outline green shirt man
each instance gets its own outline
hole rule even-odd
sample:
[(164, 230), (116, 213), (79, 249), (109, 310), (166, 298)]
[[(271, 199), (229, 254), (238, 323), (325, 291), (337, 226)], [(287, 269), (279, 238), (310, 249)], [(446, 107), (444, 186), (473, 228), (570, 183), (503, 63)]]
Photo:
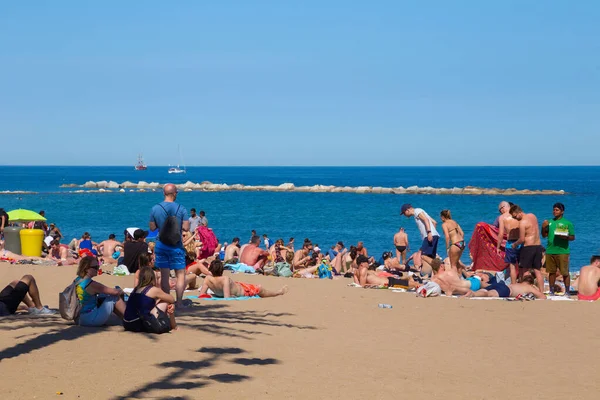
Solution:
[(569, 257), (570, 251), (569, 246), (569, 242), (575, 239), (574, 228), (572, 223), (563, 216), (565, 208), (564, 204), (560, 203), (556, 203), (553, 207), (554, 219), (542, 222), (542, 236), (548, 238), (548, 242), (546, 252), (546, 269), (549, 275), (549, 282), (551, 295), (554, 294), (557, 271), (562, 275), (565, 288), (565, 295), (568, 295), (570, 286), (569, 263)]
[(570, 254), (569, 243), (570, 237), (574, 237), (574, 227), (572, 222), (563, 217), (550, 220), (548, 226), (548, 242), (546, 252), (548, 254)]

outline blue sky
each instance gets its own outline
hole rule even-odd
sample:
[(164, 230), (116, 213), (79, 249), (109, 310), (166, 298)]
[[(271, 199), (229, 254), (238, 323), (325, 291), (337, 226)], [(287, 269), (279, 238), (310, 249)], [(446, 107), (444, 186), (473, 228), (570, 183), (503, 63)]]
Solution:
[(2, 164), (132, 165), (141, 151), (149, 165), (176, 163), (179, 144), (187, 165), (597, 165), (600, 130), (600, 2), (592, 1), (353, 1), (225, 1), (86, 2), (3, 2), (0, 13), (0, 127), (2, 138)]

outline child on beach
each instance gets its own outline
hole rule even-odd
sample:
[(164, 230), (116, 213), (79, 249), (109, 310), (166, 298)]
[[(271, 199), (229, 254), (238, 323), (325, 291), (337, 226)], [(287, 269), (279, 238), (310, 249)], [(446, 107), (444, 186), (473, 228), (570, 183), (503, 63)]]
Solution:
[(125, 311), (125, 303), (121, 297), (124, 293), (122, 289), (118, 288), (110, 288), (92, 279), (98, 274), (99, 264), (98, 259), (93, 256), (85, 256), (80, 260), (77, 272), (77, 295), (82, 308), (78, 320), (79, 326), (100, 326), (105, 325), (113, 312), (121, 319)]
[(123, 323), (125, 330), (134, 332), (161, 333), (165, 333), (177, 329), (174, 314), (174, 307), (175, 299), (169, 294), (163, 292), (157, 285), (155, 272), (150, 266), (141, 266), (139, 272), (139, 278), (138, 283), (129, 297), (124, 314)]
[(207, 295), (208, 289), (211, 289), (216, 297), (221, 297), (225, 298), (234, 297), (246, 297), (258, 296), (262, 298), (279, 296), (284, 294), (288, 291), (288, 287), (284, 286), (278, 291), (269, 291), (258, 285), (236, 282), (228, 276), (223, 276), (223, 264), (218, 258), (211, 262), (209, 269), (212, 275), (205, 278), (200, 292), (200, 296)]

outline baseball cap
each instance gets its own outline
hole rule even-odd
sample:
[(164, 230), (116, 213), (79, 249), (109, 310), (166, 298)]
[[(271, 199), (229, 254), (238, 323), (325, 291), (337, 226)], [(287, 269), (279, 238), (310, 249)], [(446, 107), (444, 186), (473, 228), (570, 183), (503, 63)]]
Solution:
[(320, 248), (318, 247), (314, 247), (313, 250), (315, 252), (320, 252)]
[(400, 213), (403, 214), (409, 209), (412, 208), (412, 205), (408, 203), (402, 205)]
[(133, 238), (136, 240), (147, 237), (148, 233), (148, 231), (145, 231), (141, 229), (137, 229), (134, 231)]
[(135, 231), (139, 229), (140, 228), (134, 227), (128, 227), (130, 228), (126, 228), (126, 231), (129, 236), (133, 238), (134, 236)]

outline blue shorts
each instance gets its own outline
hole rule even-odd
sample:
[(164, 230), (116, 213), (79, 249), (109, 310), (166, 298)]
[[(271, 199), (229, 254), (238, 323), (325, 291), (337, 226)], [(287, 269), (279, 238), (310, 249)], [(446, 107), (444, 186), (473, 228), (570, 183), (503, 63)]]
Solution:
[(521, 247), (523, 246), (519, 246), (515, 249), (512, 248), (512, 244), (516, 241), (507, 241), (506, 243), (505, 254), (504, 262), (508, 264), (512, 264), (515, 265), (518, 263), (520, 255)]
[(480, 289), (481, 287), (481, 280), (476, 277), (470, 277), (466, 279), (466, 280), (470, 282), (470, 290), (472, 291), (476, 291)]
[(430, 243), (427, 238), (427, 237), (424, 238), (420, 249), (422, 253), (422, 255), (424, 255), (428, 256), (432, 258), (436, 258), (437, 254), (437, 248), (439, 237), (440, 236), (432, 236), (432, 240)]
[(186, 264), (185, 259), (185, 251), (183, 247), (173, 247), (162, 244), (159, 240), (158, 242), (157, 240), (155, 248), (155, 266), (162, 269), (165, 268), (177, 270), (185, 269)]
[(86, 313), (81, 313), (79, 317), (79, 326), (87, 326), (96, 327), (105, 325), (110, 317), (114, 310), (115, 306), (119, 299), (117, 296), (101, 296), (105, 298), (101, 305), (90, 311)]

